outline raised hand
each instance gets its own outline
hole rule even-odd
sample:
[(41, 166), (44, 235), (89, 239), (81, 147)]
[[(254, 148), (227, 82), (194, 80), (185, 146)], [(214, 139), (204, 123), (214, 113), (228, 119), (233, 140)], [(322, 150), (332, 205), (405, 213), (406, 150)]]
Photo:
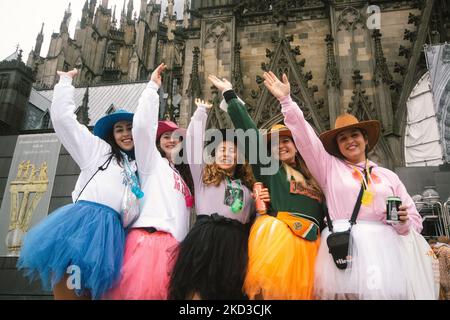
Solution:
[(197, 107), (204, 106), (207, 110), (212, 108), (213, 105), (209, 103), (205, 102), (205, 101), (198, 98), (195, 101), (195, 105), (196, 103)]
[(266, 87), (272, 94), (275, 98), (280, 99), (288, 95), (290, 95), (290, 83), (285, 73), (282, 78), (283, 82), (280, 81), (273, 72), (270, 71), (268, 74), (266, 71), (263, 75), (264, 79), (265, 79), (264, 83)]
[(208, 79), (212, 82), (214, 86), (218, 88), (221, 92), (226, 92), (224, 91), (232, 90), (233, 88), (232, 84), (226, 79), (224, 78), (220, 79), (214, 75), (209, 75)]
[(154, 71), (151, 76), (151, 81), (155, 82), (159, 87), (161, 87), (162, 81), (162, 74), (165, 70), (168, 67), (163, 63), (157, 67)]
[(57, 72), (57, 73), (60, 77), (65, 76), (67, 76), (73, 79), (78, 74), (78, 70), (76, 69), (74, 69), (68, 72), (58, 71)]

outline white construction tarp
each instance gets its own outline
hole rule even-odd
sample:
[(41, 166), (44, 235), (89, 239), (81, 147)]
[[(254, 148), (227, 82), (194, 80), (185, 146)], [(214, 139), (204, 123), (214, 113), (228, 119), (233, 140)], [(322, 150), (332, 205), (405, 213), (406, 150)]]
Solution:
[(442, 159), (443, 157), (439, 130), (434, 106), (429, 73), (427, 72), (418, 82), (414, 88), (407, 102), (407, 123), (405, 137), (405, 160), (406, 166), (437, 166), (443, 163)]
[(425, 55), (430, 76), (431, 89), (433, 95), (434, 109), (436, 113), (436, 117), (440, 134), (440, 139), (442, 147), (444, 161), (450, 164), (450, 44), (444, 44), (425, 46)]

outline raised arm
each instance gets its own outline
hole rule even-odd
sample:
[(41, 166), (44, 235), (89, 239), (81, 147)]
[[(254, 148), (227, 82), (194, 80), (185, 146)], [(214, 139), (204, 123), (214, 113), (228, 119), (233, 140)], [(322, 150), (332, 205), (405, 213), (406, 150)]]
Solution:
[(109, 152), (110, 148), (108, 144), (91, 133), (87, 127), (79, 123), (75, 114), (76, 106), (74, 100), (74, 93), (75, 89), (72, 84), (73, 78), (77, 75), (78, 71), (76, 69), (69, 72), (58, 72), (60, 79), (59, 83), (55, 86), (53, 99), (50, 111), (51, 118), (53, 127), (59, 139), (69, 153), (80, 168), (82, 170), (95, 163), (98, 158), (103, 153)]
[(139, 171), (144, 174), (150, 174), (152, 170), (161, 156), (156, 146), (156, 138), (158, 126), (159, 102), (159, 98), (158, 91), (161, 85), (162, 73), (166, 67), (163, 63), (153, 72), (150, 83), (148, 83), (139, 100), (138, 106), (133, 123), (133, 137), (135, 145), (135, 153)]
[(327, 173), (331, 167), (333, 156), (326, 151), (321, 141), (312, 127), (304, 117), (303, 113), (299, 107), (292, 99), (290, 95), (290, 85), (287, 76), (283, 73), (283, 83), (272, 72), (264, 73), (264, 83), (268, 90), (280, 101), (284, 118), (285, 125), (289, 128), (292, 133), (296, 147), (305, 161), (309, 169), (322, 188), (326, 186)]
[(203, 152), (207, 119), (207, 110), (213, 106), (198, 99), (196, 99), (197, 110), (195, 111), (187, 130), (186, 141), (186, 147), (187, 157), (191, 172), (194, 183), (196, 185), (201, 182), (202, 172), (204, 166), (203, 157)]
[[(245, 159), (251, 164), (255, 177), (258, 181), (265, 182), (268, 176), (262, 174), (262, 168), (271, 164), (266, 161), (262, 162), (260, 149), (263, 139), (256, 125), (250, 116), (243, 102), (237, 96), (232, 87), (231, 83), (224, 79), (220, 79), (212, 75), (208, 78), (223, 94), (225, 100), (228, 106), (227, 111), (234, 125), (235, 129), (241, 129), (246, 133), (252, 136), (256, 137), (256, 143), (245, 138), (244, 147)], [(263, 152), (262, 154), (267, 154), (267, 152)], [(275, 161), (274, 159), (270, 159), (270, 161)]]

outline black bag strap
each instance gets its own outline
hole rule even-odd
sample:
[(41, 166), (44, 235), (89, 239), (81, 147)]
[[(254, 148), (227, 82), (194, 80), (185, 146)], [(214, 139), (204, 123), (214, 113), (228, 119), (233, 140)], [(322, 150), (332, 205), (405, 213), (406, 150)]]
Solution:
[(84, 187), (79, 194), (75, 202), (75, 203), (77, 202), (88, 185), (97, 174), (100, 171), (106, 171), (109, 166), (114, 156), (112, 153), (108, 158), (106, 162), (98, 168), (96, 172), (93, 175), (88, 181)]
[[(353, 212), (350, 221), (349, 219), (350, 225), (350, 230), (355, 223), (356, 225), (356, 220), (362, 203), (361, 202), (364, 192), (364, 183), (361, 183), (361, 188), (357, 198)], [(327, 221), (327, 224), (330, 232), (333, 233), (333, 226), (332, 221), (327, 208), (326, 208), (325, 212)], [(366, 169), (364, 169), (363, 174), (364, 174), (366, 178), (371, 173), (372, 167), (369, 168), (369, 173), (367, 173)]]

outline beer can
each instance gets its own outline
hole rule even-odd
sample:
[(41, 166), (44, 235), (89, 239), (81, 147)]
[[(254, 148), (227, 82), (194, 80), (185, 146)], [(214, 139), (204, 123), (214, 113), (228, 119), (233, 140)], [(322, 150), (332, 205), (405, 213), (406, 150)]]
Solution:
[(398, 197), (388, 197), (386, 201), (386, 221), (389, 223), (398, 223), (400, 222), (398, 212), (400, 211), (400, 207), (402, 203), (400, 198)]
[(255, 201), (256, 211), (260, 214), (266, 214), (267, 212), (267, 208), (266, 203), (260, 198), (263, 187), (264, 189), (263, 183), (259, 182), (258, 182), (254, 184), (253, 188), (253, 192), (255, 197)]

